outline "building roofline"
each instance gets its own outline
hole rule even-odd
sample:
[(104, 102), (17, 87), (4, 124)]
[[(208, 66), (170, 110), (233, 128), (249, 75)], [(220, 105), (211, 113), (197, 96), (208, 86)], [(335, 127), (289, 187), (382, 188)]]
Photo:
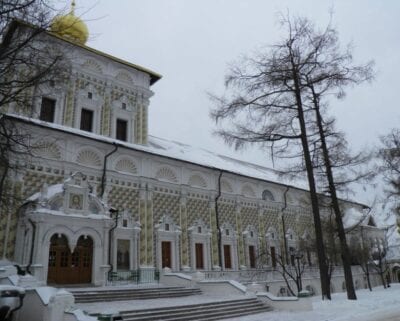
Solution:
[[(151, 70), (136, 64), (127, 61), (93, 48), (85, 45), (80, 44), (62, 37), (58, 35), (47, 30), (43, 29), (43, 32), (48, 35), (70, 44), (81, 48), (85, 50), (108, 59), (113, 60), (113, 61), (124, 65), (128, 67), (136, 69), (149, 75), (150, 77), (150, 85), (152, 85), (162, 78), (163, 76)], [(38, 27), (22, 20), (14, 19), (10, 24), (10, 26), (7, 31), (5, 38), (6, 38), (10, 30), (15, 30), (15, 26), (22, 25), (31, 28), (38, 28)], [(10, 27), (14, 24), (14, 28)]]
[[(120, 141), (109, 137), (102, 136), (89, 132), (85, 132), (79, 133), (76, 129), (57, 124), (52, 127), (52, 123), (48, 123), (38, 120), (12, 114), (6, 114), (3, 116), (12, 119), (36, 126), (54, 130), (61, 132), (65, 132), (72, 135), (95, 140), (104, 143), (114, 145), (136, 151), (164, 158), (189, 164), (216, 171), (221, 171), (230, 174), (274, 184), (293, 189), (309, 193), (309, 190), (299, 187), (262, 178), (251, 176), (214, 166), (210, 166), (199, 163), (193, 161), (176, 158), (147, 150), (146, 151), (146, 146)], [(359, 205), (365, 209), (370, 207), (364, 204), (354, 201), (340, 199), (341, 201)], [(321, 196), (328, 197), (328, 195), (320, 194)]]

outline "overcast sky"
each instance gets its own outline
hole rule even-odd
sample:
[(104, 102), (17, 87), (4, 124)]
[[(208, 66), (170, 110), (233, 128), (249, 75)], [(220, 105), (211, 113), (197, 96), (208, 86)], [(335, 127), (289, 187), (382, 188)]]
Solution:
[[(303, 15), (313, 20), (318, 26), (325, 27), (329, 20), (331, 8), (334, 12), (333, 24), (337, 27), (342, 45), (353, 42), (355, 62), (360, 63), (375, 59), (377, 75), (373, 83), (350, 89), (345, 100), (332, 104), (338, 123), (339, 129), (343, 130), (354, 149), (360, 149), (378, 144), (380, 135), (387, 133), (393, 127), (399, 127), (400, 109), (398, 104), (400, 65), (400, 1), (394, 0), (379, 1), (355, 0), (328, 1), (314, 0), (291, 1), (287, 0), (146, 0), (77, 0), (76, 14), (83, 16), (89, 28), (90, 39), (87, 45), (160, 73), (164, 77), (151, 88), (155, 94), (151, 99), (149, 121), (149, 130), (152, 135), (178, 141), (267, 166), (271, 163), (268, 156), (254, 149), (239, 153), (233, 151), (218, 138), (212, 135), (214, 124), (209, 117), (209, 111), (212, 106), (206, 92), (223, 93), (223, 83), (228, 63), (262, 45), (274, 43), (281, 35), (277, 21), (278, 13), (288, 11), (294, 15)], [(358, 196), (361, 201), (368, 201), (364, 196)]]

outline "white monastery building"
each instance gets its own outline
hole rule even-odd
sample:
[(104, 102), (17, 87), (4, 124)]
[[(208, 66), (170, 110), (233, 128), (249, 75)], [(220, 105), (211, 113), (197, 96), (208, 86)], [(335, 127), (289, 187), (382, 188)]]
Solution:
[[(276, 268), (278, 259), (284, 256), (291, 265), (301, 243), (312, 242), (314, 230), (308, 191), (302, 186), (283, 184), (273, 170), (174, 142), (150, 136), (148, 132), (148, 111), (153, 93), (150, 87), (162, 77), (157, 73), (86, 46), (88, 31), (84, 23), (72, 12), (55, 19), (51, 31), (38, 36), (62, 51), (68, 71), (68, 78), (54, 79), (32, 89), (35, 110), (24, 110), (10, 104), (7, 116), (22, 132), (29, 134), (32, 155), (14, 161), (20, 169), (11, 175), (9, 185), (18, 199), (2, 209), (0, 225), (0, 255), (16, 262), (44, 284), (80, 284), (105, 285), (113, 272), (136, 271), (161, 271), (165, 268), (183, 272), (251, 271)], [(368, 208), (360, 203), (342, 201), (343, 212), (356, 213), (368, 230), (367, 236), (372, 246), (379, 246), (385, 242), (384, 235), (367, 216)], [(315, 267), (317, 262), (313, 247), (309, 246), (303, 256), (310, 268)], [(341, 292), (343, 278), (339, 275), (333, 286)], [(366, 286), (362, 274), (355, 277), (360, 287)], [(21, 30), (32, 27), (20, 22), (14, 22)], [(330, 209), (321, 209), (325, 219), (330, 215)], [(318, 282), (310, 281), (317, 292)]]

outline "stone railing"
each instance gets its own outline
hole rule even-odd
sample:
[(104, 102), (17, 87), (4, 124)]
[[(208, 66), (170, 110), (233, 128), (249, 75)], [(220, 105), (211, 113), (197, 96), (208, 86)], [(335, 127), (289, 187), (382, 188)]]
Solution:
[[(212, 270), (201, 271), (204, 275), (204, 279), (209, 280), (235, 280), (244, 283), (265, 281), (269, 282), (274, 281), (279, 281), (283, 280), (282, 272), (281, 268), (277, 267), (277, 268), (256, 269), (246, 270), (226, 270), (222, 271)], [(302, 274), (302, 278), (319, 278), (319, 269), (316, 267), (310, 267), (306, 266)], [(332, 277), (342, 276), (344, 275), (342, 266), (334, 266), (332, 273)], [(360, 266), (352, 266), (352, 271), (353, 275), (364, 274)], [(290, 266), (286, 268), (288, 272), (295, 276), (296, 274), (295, 267)], [(191, 275), (197, 272), (191, 271), (189, 272), (185, 272), (183, 273)]]

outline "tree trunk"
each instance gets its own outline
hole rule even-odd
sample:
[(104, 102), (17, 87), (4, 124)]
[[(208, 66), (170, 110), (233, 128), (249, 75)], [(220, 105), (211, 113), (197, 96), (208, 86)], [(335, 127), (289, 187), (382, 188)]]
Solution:
[(340, 242), (342, 261), (347, 292), (347, 296), (349, 300), (355, 300), (357, 299), (354, 287), (351, 266), (350, 252), (348, 247), (345, 233), (342, 218), (342, 216), (336, 192), (336, 186), (335, 186), (330, 158), (325, 138), (325, 133), (323, 127), (322, 117), (320, 113), (318, 100), (312, 87), (317, 124), (320, 136), (321, 144), (325, 167), (333, 209), (334, 211), (337, 231)]
[(367, 280), (368, 287), (371, 292), (372, 290), (372, 288), (370, 280), (370, 276), (368, 264), (366, 266), (366, 273), (365, 273)]
[(310, 191), (310, 195), (313, 214), (316, 239), (316, 245), (318, 257), (322, 298), (331, 299), (330, 290), (328, 283), (328, 272), (327, 263), (322, 233), (322, 228), (318, 201), (313, 169), (309, 148), (303, 108), (298, 73), (292, 56), (292, 69), (295, 88), (295, 96), (297, 105), (299, 122), (301, 133), (301, 140), (306, 168)]

